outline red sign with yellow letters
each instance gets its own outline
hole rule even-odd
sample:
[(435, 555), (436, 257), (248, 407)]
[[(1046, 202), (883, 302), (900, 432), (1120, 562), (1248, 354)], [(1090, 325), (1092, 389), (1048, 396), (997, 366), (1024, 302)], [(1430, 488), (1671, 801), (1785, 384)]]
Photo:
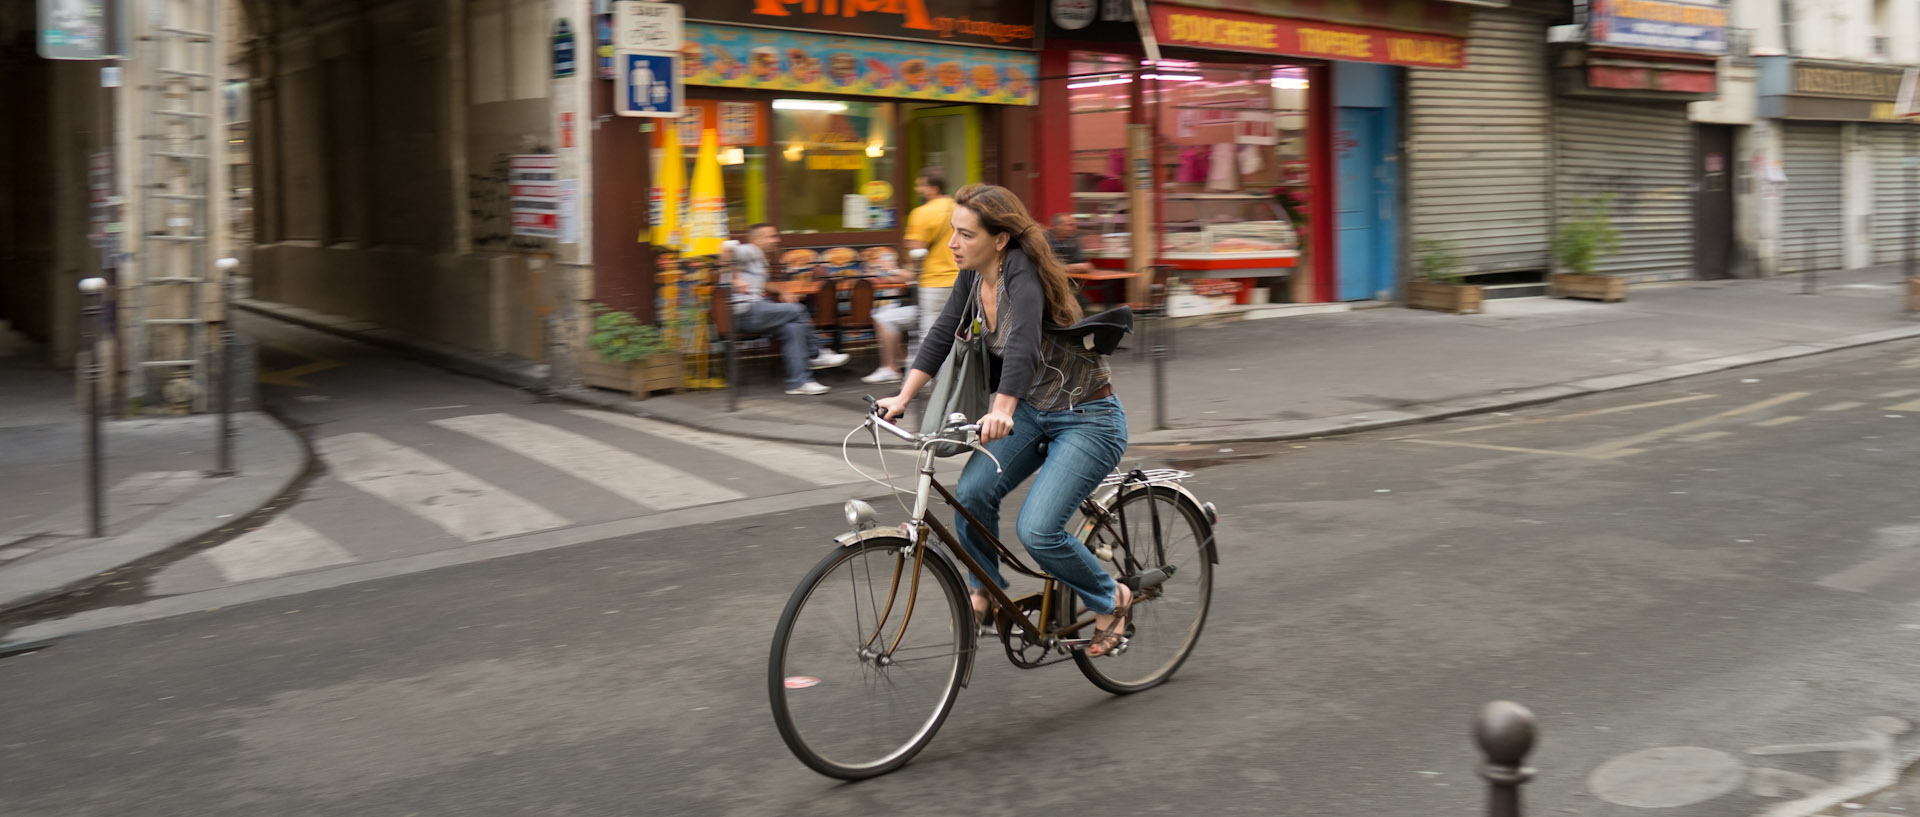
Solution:
[(682, 0), (688, 19), (779, 28), (1024, 49), (1036, 48), (1036, 12), (1033, 0), (697, 0)]
[(1155, 34), (1162, 46), (1182, 46), (1218, 50), (1434, 68), (1462, 68), (1466, 66), (1465, 41), (1456, 37), (1227, 12), (1171, 6), (1153, 6), (1152, 11)]

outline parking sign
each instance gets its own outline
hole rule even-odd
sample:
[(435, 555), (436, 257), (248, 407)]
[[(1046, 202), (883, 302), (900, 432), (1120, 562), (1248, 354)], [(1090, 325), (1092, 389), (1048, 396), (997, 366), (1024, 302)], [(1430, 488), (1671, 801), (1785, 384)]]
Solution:
[(627, 51), (620, 51), (616, 59), (616, 112), (623, 116), (676, 118), (682, 115), (681, 106), (683, 95), (680, 55)]

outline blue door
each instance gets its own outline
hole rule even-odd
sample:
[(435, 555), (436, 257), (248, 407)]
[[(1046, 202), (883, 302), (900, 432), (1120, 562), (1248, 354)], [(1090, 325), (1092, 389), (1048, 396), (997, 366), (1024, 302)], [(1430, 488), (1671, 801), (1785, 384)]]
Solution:
[(1343, 301), (1394, 298), (1396, 284), (1397, 251), (1395, 225), (1395, 170), (1392, 158), (1393, 134), (1389, 108), (1338, 107), (1334, 140), (1337, 171), (1336, 181), (1338, 296)]

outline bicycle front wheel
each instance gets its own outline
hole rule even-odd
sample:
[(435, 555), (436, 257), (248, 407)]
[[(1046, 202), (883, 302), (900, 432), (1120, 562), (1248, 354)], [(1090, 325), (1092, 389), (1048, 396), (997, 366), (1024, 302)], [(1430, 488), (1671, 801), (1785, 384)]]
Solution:
[[(1088, 532), (1082, 540), (1094, 547), (1104, 544), (1112, 549), (1112, 559), (1106, 566), (1113, 575), (1164, 574), (1165, 579), (1136, 593), (1130, 616), (1127, 649), (1117, 654), (1090, 658), (1083, 650), (1073, 653), (1077, 666), (1097, 687), (1117, 695), (1142, 691), (1164, 682), (1183, 664), (1197, 643), (1210, 605), (1214, 563), (1210, 557), (1212, 530), (1201, 510), (1177, 491), (1160, 485), (1127, 492), (1111, 509), (1113, 527), (1121, 530), (1124, 512), (1123, 539), (1104, 527)], [(1086, 614), (1070, 590), (1069, 621)]]
[(769, 665), (769, 687), (774, 720), (785, 743), (802, 762), (823, 775), (846, 780), (863, 779), (891, 772), (911, 760), (933, 737), (950, 712), (970, 662), (973, 642), (972, 609), (958, 576), (948, 562), (929, 551), (917, 572), (905, 538), (887, 537), (836, 548), (797, 587), (777, 624)]

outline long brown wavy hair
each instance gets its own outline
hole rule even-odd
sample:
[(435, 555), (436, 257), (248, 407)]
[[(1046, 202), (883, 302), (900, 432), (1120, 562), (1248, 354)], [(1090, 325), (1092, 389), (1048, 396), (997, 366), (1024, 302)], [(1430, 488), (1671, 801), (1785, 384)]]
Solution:
[(1060, 326), (1068, 326), (1078, 322), (1083, 315), (1064, 267), (1052, 251), (1045, 229), (1032, 218), (1019, 198), (1005, 187), (976, 183), (961, 187), (954, 195), (956, 206), (966, 207), (976, 215), (990, 236), (1008, 234), (1033, 262), (1039, 274), (1046, 300), (1046, 314), (1049, 321)]

